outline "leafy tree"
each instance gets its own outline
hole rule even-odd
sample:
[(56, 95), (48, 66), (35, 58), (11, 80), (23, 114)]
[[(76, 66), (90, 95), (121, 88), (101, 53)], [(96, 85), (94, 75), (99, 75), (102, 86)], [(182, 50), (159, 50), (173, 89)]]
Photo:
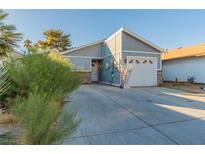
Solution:
[(33, 52), (38, 51), (45, 51), (43, 52), (55, 51), (62, 52), (67, 50), (72, 47), (71, 46), (70, 34), (66, 35), (64, 34), (62, 30), (57, 30), (51, 29), (49, 30), (48, 30), (43, 33), (45, 37), (45, 40), (41, 40), (37, 41), (38, 42), (33, 45), (32, 46), (32, 42), (29, 40), (25, 40), (24, 45), (24, 47)]
[(7, 13), (2, 10), (0, 10), (0, 58), (5, 57), (12, 51), (19, 46), (18, 45), (17, 43), (22, 39), (22, 34), (17, 32), (16, 31), (16, 27), (14, 25), (10, 24), (5, 24), (4, 21), (8, 15), (8, 13)]

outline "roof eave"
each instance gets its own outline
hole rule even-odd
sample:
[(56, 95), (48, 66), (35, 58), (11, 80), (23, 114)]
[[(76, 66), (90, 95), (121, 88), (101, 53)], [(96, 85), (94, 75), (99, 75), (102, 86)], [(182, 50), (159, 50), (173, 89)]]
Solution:
[(162, 59), (162, 61), (166, 61), (177, 60), (189, 58), (192, 58), (196, 57), (194, 58), (201, 57), (205, 57), (205, 55), (191, 55), (193, 56), (189, 56), (179, 57), (166, 59)]

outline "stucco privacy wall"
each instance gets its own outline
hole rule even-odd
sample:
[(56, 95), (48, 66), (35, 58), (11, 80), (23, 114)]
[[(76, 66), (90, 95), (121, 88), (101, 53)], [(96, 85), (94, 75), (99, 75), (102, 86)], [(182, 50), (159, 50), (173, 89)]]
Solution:
[[(153, 57), (157, 57), (157, 68), (160, 69), (161, 69), (161, 56), (160, 52), (156, 49), (139, 40), (128, 34), (124, 32), (122, 32), (122, 58), (124, 63), (127, 56), (136, 56)], [(145, 52), (144, 53), (140, 53), (140, 50), (141, 52)], [(149, 52), (153, 52), (153, 54), (151, 53)], [(134, 52), (135, 50), (136, 52)], [(137, 52), (138, 50), (139, 52)]]
[(178, 81), (187, 81), (187, 77), (190, 76), (191, 76), (195, 77), (195, 81), (199, 83), (205, 83), (205, 57), (200, 57), (196, 58), (188, 58), (173, 60), (163, 61), (163, 79), (169, 81), (175, 81), (177, 77)]

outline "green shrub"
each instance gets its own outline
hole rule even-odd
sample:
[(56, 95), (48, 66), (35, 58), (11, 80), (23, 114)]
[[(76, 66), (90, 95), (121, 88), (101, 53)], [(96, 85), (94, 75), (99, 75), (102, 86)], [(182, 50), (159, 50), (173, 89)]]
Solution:
[(25, 133), (25, 144), (49, 144), (58, 142), (62, 141), (64, 137), (72, 133), (78, 125), (79, 122), (74, 120), (76, 116), (72, 113), (65, 113), (61, 114), (62, 110), (62, 102), (65, 95), (70, 93), (78, 87), (81, 81), (80, 74), (72, 72), (70, 63), (58, 55), (55, 58), (55, 55), (39, 54), (30, 54), (32, 55), (27, 55), (17, 60), (11, 60), (6, 66), (9, 73), (9, 76), (12, 82), (11, 87), (5, 95), (12, 98), (15, 103), (13, 105), (12, 112), (16, 117), (17, 121), (19, 122)]
[(56, 142), (60, 143), (60, 141), (63, 141), (64, 137), (65, 137), (72, 133), (77, 127), (79, 123), (74, 120), (75, 117), (74, 114), (66, 112), (62, 114), (61, 118), (58, 119), (62, 109), (61, 108), (59, 103), (55, 101), (55, 96), (51, 97), (49, 96), (45, 93), (44, 92), (40, 93), (40, 92), (36, 90), (35, 92), (29, 94), (28, 98), (17, 97), (16, 102), (13, 108), (13, 112), (16, 117), (18, 121), (24, 129), (25, 133), (24, 136), (25, 134), (24, 140), (25, 138), (25, 144), (50, 144)]
[(49, 95), (58, 94), (60, 100), (61, 99), (63, 98), (65, 94), (72, 92), (73, 90), (77, 88), (81, 81), (80, 74), (73, 73), (70, 66), (64, 65), (61, 62), (53, 60), (47, 55), (45, 54), (34, 54), (32, 55), (27, 55), (20, 59), (11, 61), (8, 65), (7, 67), (9, 71), (10, 75), (11, 78), (14, 83), (13, 86), (13, 93), (17, 93), (17, 95), (26, 96), (28, 96), (28, 93), (33, 92), (34, 88), (32, 87), (34, 87), (41, 91), (45, 92)]

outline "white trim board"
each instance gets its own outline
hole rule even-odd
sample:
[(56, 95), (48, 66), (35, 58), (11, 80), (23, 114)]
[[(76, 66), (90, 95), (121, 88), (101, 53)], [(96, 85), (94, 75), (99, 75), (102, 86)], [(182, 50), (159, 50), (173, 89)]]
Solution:
[(138, 51), (126, 50), (122, 50), (122, 54), (123, 52), (128, 53), (130, 53), (128, 52), (133, 53), (137, 53), (150, 54), (154, 54), (161, 55), (161, 53), (154, 52), (146, 51)]
[(69, 57), (73, 58), (71, 57), (76, 58), (81, 58), (94, 59), (103, 59), (103, 57), (96, 57), (82, 56), (63, 56), (65, 57)]

